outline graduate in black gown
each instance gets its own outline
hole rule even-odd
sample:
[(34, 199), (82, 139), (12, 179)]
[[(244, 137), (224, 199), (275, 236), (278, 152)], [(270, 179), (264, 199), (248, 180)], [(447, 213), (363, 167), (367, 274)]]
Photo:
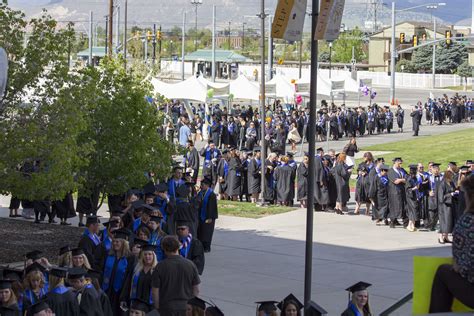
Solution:
[(187, 143), (187, 151), (185, 155), (185, 168), (186, 172), (190, 172), (192, 178), (195, 184), (197, 182), (200, 164), (199, 154), (197, 150), (194, 146), (194, 142), (192, 140), (188, 140)]
[(217, 165), (219, 158), (220, 160), (221, 152), (216, 147), (217, 144), (210, 140), (207, 147), (201, 149), (200, 154), (203, 158), (203, 169), (202, 173), (203, 177), (207, 177), (211, 179), (213, 186), (217, 183), (218, 178), (217, 177)]
[(444, 178), (439, 184), (437, 192), (438, 202), (439, 224), (439, 237), (438, 241), (442, 244), (448, 242), (452, 242), (448, 239), (448, 235), (452, 233), (454, 225), (453, 218), (456, 207), (459, 191), (456, 187), (454, 183), (454, 175), (452, 171), (446, 170), (444, 173)]
[(250, 161), (248, 167), (248, 172), (247, 176), (248, 184), (248, 191), (251, 196), (251, 201), (255, 204), (258, 200), (258, 198), (261, 191), (261, 155), (260, 148), (254, 147), (254, 153), (253, 157)]
[(288, 206), (294, 197), (295, 181), (296, 170), (288, 165), (288, 157), (284, 156), (280, 158), (281, 165), (276, 168), (274, 174), (276, 197), (277, 202), (283, 205)]
[(421, 195), (419, 189), (419, 185), (417, 177), (417, 173), (418, 165), (410, 165), (409, 168), (410, 171), (405, 184), (406, 204), (407, 215), (409, 222), (407, 228), (408, 231), (413, 232), (417, 230), (415, 226), (415, 222), (419, 220), (420, 213), (421, 199)]
[(323, 198), (321, 190), (324, 185), (324, 166), (322, 161), (324, 154), (323, 148), (321, 147), (316, 149), (317, 155), (316, 153), (315, 160), (315, 177), (314, 196), (315, 210), (317, 211), (321, 211), (322, 209), (321, 204), (322, 206)]
[(307, 176), (308, 178), (308, 172), (309, 154), (305, 153), (303, 160), (298, 166), (297, 171), (297, 200), (301, 203), (301, 207), (306, 207), (308, 188), (307, 186), (308, 181)]
[(394, 229), (398, 219), (404, 219), (404, 224), (408, 224), (406, 214), (406, 200), (405, 189), (406, 177), (407, 175), (405, 170), (401, 167), (403, 160), (398, 157), (393, 160), (393, 167), (389, 169), (388, 174), (389, 183), (388, 187), (389, 207), (390, 227)]
[(87, 283), (85, 278), (86, 272), (83, 268), (70, 268), (68, 271), (68, 282), (74, 290), (76, 295), (80, 310), (80, 316), (103, 316), (104, 314), (100, 300), (99, 294), (96, 290), (92, 284)]
[(218, 211), (217, 196), (213, 191), (211, 186), (212, 184), (210, 179), (204, 178), (201, 182), (201, 189), (197, 196), (196, 200), (198, 204), (199, 217), (199, 221), (197, 235), (197, 239), (200, 240), (203, 245), (205, 252), (211, 252), (211, 244), (215, 226), (215, 222), (218, 217)]
[(74, 203), (72, 193), (67, 193), (63, 200), (53, 201), (52, 204), (53, 213), (55, 213), (60, 220), (60, 224), (63, 225), (72, 225), (66, 221), (68, 220), (66, 219), (72, 218), (76, 216), (76, 213), (74, 209)]
[(389, 180), (387, 176), (388, 171), (390, 167), (384, 164), (379, 164), (374, 168), (375, 172), (375, 176), (372, 181), (369, 192), (369, 196), (372, 202), (373, 208), (373, 217), (376, 221), (376, 225), (379, 225), (382, 221), (387, 219), (388, 215), (388, 184)]
[(97, 261), (95, 257), (98, 248), (99, 248), (101, 241), (98, 235), (100, 231), (100, 225), (99, 227), (100, 222), (97, 216), (89, 216), (86, 221), (86, 228), (78, 244), (78, 248), (82, 248), (91, 266), (94, 268)]
[(443, 178), (439, 168), (440, 164), (438, 163), (430, 163), (430, 172), (428, 176), (429, 182), (429, 190), (427, 199), (428, 199), (428, 225), (430, 230), (434, 231), (436, 227), (438, 220), (438, 197), (437, 193), (439, 185)]
[(179, 253), (181, 256), (190, 260), (196, 265), (199, 275), (203, 273), (205, 261), (204, 249), (201, 242), (193, 236), (190, 232), (190, 223), (185, 221), (178, 221), (177, 224), (176, 233), (180, 242), (182, 246), (179, 251)]
[(228, 183), (227, 180), (229, 172), (229, 167), (228, 158), (229, 152), (227, 148), (222, 151), (222, 155), (217, 164), (218, 187), (219, 189), (220, 199), (227, 199), (226, 192), (227, 194), (227, 187)]
[(197, 236), (198, 222), (198, 218), (197, 203), (195, 203), (195, 200), (190, 197), (190, 189), (188, 185), (183, 185), (178, 187), (176, 191), (177, 194), (176, 203), (175, 224), (179, 221), (185, 221), (190, 223), (190, 230), (193, 236)]
[(20, 310), (18, 306), (17, 299), (12, 289), (12, 280), (0, 280), (0, 290), (3, 294), (0, 298), (0, 315), (5, 316), (20, 316), (21, 314)]
[(53, 312), (57, 315), (65, 315), (78, 316), (80, 311), (78, 302), (75, 295), (73, 291), (64, 286), (64, 282), (68, 271), (64, 268), (54, 268), (50, 271), (49, 280), (49, 289), (50, 291), (47, 295), (46, 301)]
[(235, 149), (236, 148), (231, 148), (230, 152), (230, 156), (228, 162), (228, 172), (226, 180), (226, 195), (234, 201), (236, 201), (241, 194), (242, 190), (242, 165), (239, 157)]
[(248, 167), (252, 158), (253, 154), (252, 150), (248, 152), (243, 152), (241, 158), (242, 163), (241, 176), (241, 193), (239, 198), (240, 202), (244, 202), (244, 196), (246, 202), (250, 202), (250, 196), (248, 188)]
[(274, 153), (270, 153), (266, 161), (265, 162), (265, 182), (263, 196), (264, 201), (273, 204), (276, 198), (275, 193), (274, 171), (275, 171), (277, 155)]
[(343, 211), (347, 211), (347, 202), (349, 201), (350, 195), (349, 180), (351, 175), (352, 169), (345, 164), (346, 157), (346, 153), (340, 153), (337, 157), (336, 165), (332, 170), (335, 179), (336, 185), (337, 196), (335, 212), (342, 215)]
[(152, 275), (158, 262), (155, 252), (157, 246), (153, 245), (145, 245), (141, 247), (138, 261), (132, 273), (128, 276), (123, 288), (120, 296), (121, 306), (126, 307), (130, 306), (131, 301), (139, 299), (153, 306), (153, 301), (151, 293), (152, 285)]
[(100, 283), (101, 277), (102, 279), (102, 274), (100, 271), (94, 270), (88, 270), (85, 276), (86, 280), (86, 282), (93, 285), (99, 296), (99, 300), (101, 305), (102, 313), (103, 311), (103, 316), (114, 316), (112, 310), (111, 304), (109, 298), (101, 288)]
[(122, 288), (128, 276), (134, 269), (135, 258), (131, 253), (128, 241), (131, 233), (126, 229), (119, 229), (114, 231), (114, 236), (111, 250), (105, 260), (103, 267), (103, 275), (102, 288), (109, 298), (111, 303), (112, 309), (114, 315), (120, 315), (120, 296)]

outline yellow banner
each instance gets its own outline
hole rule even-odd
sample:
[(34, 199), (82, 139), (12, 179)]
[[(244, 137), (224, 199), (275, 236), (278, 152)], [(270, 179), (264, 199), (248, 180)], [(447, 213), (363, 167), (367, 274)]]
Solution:
[(275, 38), (284, 39), (290, 41), (300, 41), (302, 37), (304, 22), (306, 14), (307, 0), (279, 0), (277, 6), (272, 26), (272, 37)]

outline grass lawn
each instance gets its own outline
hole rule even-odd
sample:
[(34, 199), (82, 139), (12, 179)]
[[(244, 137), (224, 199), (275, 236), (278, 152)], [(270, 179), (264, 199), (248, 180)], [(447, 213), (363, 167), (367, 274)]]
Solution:
[[(408, 140), (364, 147), (362, 151), (389, 151), (392, 153), (383, 155), (385, 159), (386, 164), (391, 166), (391, 160), (396, 157), (402, 157), (404, 161), (403, 166), (407, 169), (410, 164), (415, 164), (421, 161), (425, 166), (431, 161), (441, 163), (440, 170), (445, 170), (448, 162), (452, 161), (457, 162), (458, 166), (463, 165), (467, 159), (474, 159), (474, 128), (470, 128), (464, 130), (440, 135), (430, 136), (421, 136)], [(357, 160), (358, 164), (362, 160)]]
[(239, 217), (256, 218), (283, 213), (295, 210), (297, 208), (290, 207), (271, 205), (272, 206), (258, 207), (252, 203), (231, 201), (225, 200), (219, 200), (218, 203), (219, 210), (219, 214)]
[(448, 89), (458, 91), (465, 91), (467, 92), (472, 91), (472, 85), (468, 85), (467, 87), (467, 91), (465, 90), (465, 86), (461, 85), (462, 86), (451, 86), (443, 87), (443, 89)]

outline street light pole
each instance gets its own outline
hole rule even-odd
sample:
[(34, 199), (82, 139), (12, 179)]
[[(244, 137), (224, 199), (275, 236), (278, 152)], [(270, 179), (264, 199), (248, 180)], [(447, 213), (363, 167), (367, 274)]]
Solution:
[(263, 198), (265, 186), (266, 160), (267, 155), (266, 151), (267, 149), (265, 145), (265, 118), (266, 120), (265, 111), (265, 20), (266, 16), (265, 11), (265, 0), (261, 0), (261, 10), (260, 15), (261, 23), (260, 50), (260, 60), (261, 66), (260, 75), (261, 79), (260, 86), (260, 102), (261, 124), (261, 162), (261, 183), (262, 205), (264, 204), (264, 198)]
[(329, 79), (331, 79), (332, 63), (332, 42), (330, 42), (329, 45)]
[(181, 78), (184, 82), (185, 74), (185, 36), (186, 18), (186, 13), (184, 10), (183, 14), (183, 18), (182, 35), (182, 43), (181, 60), (182, 58), (181, 65)]
[(302, 52), (303, 44), (303, 40), (300, 40), (299, 45), (299, 79), (303, 78), (302, 77)]
[(395, 104), (395, 67), (396, 59), (397, 51), (396, 53), (395, 32), (396, 25), (395, 8), (395, 2), (392, 2), (392, 26), (391, 47), (391, 63), (390, 67), (391, 67), (391, 78), (390, 99), (390, 104)]
[(269, 30), (268, 39), (268, 79), (271, 80), (273, 76), (273, 71), (272, 73), (273, 67), (273, 38), (271, 33), (272, 23), (272, 17), (270, 14), (268, 17), (268, 26)]
[(191, 4), (195, 6), (195, 37), (194, 41), (195, 45), (195, 50), (197, 50), (197, 39), (198, 35), (197, 31), (198, 27), (198, 6), (202, 4), (203, 2), (203, 0), (191, 0)]
[(242, 26), (242, 51), (244, 51), (245, 45), (245, 27), (246, 23), (244, 22), (243, 21)]
[(110, 59), (112, 56), (113, 47), (112, 49), (113, 42), (113, 0), (109, 0), (109, 5), (108, 24), (108, 44), (107, 42), (108, 49), (107, 53)]
[(228, 22), (229, 27), (228, 32), (228, 50), (231, 50), (231, 21)]
[(217, 6), (213, 5), (213, 14), (212, 33), (212, 63), (211, 67), (212, 77), (212, 81), (215, 82), (216, 70), (216, 61), (215, 48), (216, 25), (216, 7)]
[(127, 58), (127, 39), (128, 21), (128, 0), (125, 0), (124, 7), (124, 43), (123, 48), (124, 60), (124, 64), (126, 68), (127, 64), (126, 65)]

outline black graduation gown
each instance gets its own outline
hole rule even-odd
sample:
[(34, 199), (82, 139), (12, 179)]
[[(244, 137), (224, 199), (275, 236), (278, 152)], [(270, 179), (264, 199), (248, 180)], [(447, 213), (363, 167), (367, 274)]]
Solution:
[(433, 191), (434, 196), (430, 196), (428, 191), (428, 210), (432, 212), (437, 212), (438, 208), (438, 201), (437, 190), (439, 186), (440, 182), (441, 176), (438, 176), (430, 175), (429, 178), (430, 191)]
[[(228, 181), (227, 182), (229, 166), (227, 164), (227, 173), (226, 175), (225, 168), (225, 164), (228, 163), (225, 158), (221, 158), (218, 163), (217, 168), (217, 173), (219, 184), (219, 193), (221, 194), (226, 193)], [(220, 178), (224, 179), (223, 180), (223, 182), (219, 182), (221, 181)]]
[(78, 302), (76, 296), (74, 292), (69, 290), (62, 294), (53, 293), (53, 292), (48, 293), (46, 301), (53, 312), (57, 315), (77, 316), (80, 315), (80, 310)]
[(78, 248), (82, 248), (83, 249), (86, 256), (93, 268), (95, 268), (96, 261), (95, 256), (98, 248), (100, 244), (96, 245), (94, 243), (88, 236), (84, 235), (82, 235), (80, 240), (78, 244)]
[(374, 219), (381, 219), (387, 215), (388, 207), (388, 189), (387, 185), (384, 185), (380, 177), (375, 173), (375, 177), (372, 179), (370, 188), (369, 195), (374, 201), (373, 214)]
[(203, 163), (202, 176), (205, 177), (209, 178), (212, 182), (213, 185), (215, 185), (217, 181), (217, 165), (212, 162), (212, 158), (220, 159), (220, 154), (218, 150), (211, 151), (209, 156), (210, 160), (206, 162), (206, 149), (208, 148), (202, 148), (200, 152), (201, 157), (203, 157)]
[(13, 305), (5, 306), (0, 306), (0, 315), (3, 316), (18, 316), (22, 315), (19, 309), (17, 304), (11, 304)]
[[(275, 164), (271, 162), (267, 159), (265, 162), (265, 182), (263, 196), (264, 200), (272, 202), (276, 199), (275, 195), (274, 176), (274, 170)], [(269, 167), (273, 167), (273, 169), (267, 168)]]
[(190, 228), (192, 235), (195, 236), (197, 227), (198, 219), (197, 206), (193, 200), (176, 199), (176, 212), (174, 217), (174, 221), (177, 222), (181, 221), (190, 222), (193, 224)]
[(417, 110), (416, 110), (409, 114), (412, 118), (412, 128), (415, 135), (418, 135), (420, 123), (421, 115), (419, 111)]
[(399, 175), (393, 168), (390, 168), (387, 175), (389, 180), (388, 188), (389, 210), (389, 215), (392, 220), (400, 218), (405, 218), (405, 206), (406, 202), (405, 187), (404, 183), (394, 184), (395, 179), (404, 179), (406, 173), (402, 168)]
[(218, 123), (212, 125), (210, 129), (211, 129), (211, 138), (216, 146), (218, 147), (220, 144), (220, 139), (221, 127), (220, 123), (216, 122)]
[(226, 194), (229, 196), (240, 196), (242, 187), (241, 188), (242, 182), (241, 178), (242, 176), (242, 166), (239, 158), (235, 157), (229, 159), (228, 166), (228, 173), (226, 181)]
[(89, 285), (82, 289), (78, 295), (79, 304), (80, 310), (80, 316), (102, 316), (104, 315), (101, 304), (99, 294), (93, 286)]
[(453, 219), (454, 212), (456, 205), (456, 198), (451, 195), (455, 190), (453, 183), (448, 183), (444, 180), (439, 183), (437, 192), (438, 202), (438, 209), (440, 229), (439, 232), (442, 233), (452, 233), (454, 224)]
[(53, 201), (52, 203), (52, 207), (56, 214), (58, 218), (63, 219), (72, 218), (76, 216), (76, 213), (74, 209), (74, 204), (73, 197), (71, 193), (67, 193), (64, 199), (63, 200)]
[(420, 202), (418, 198), (418, 191), (417, 187), (418, 183), (416, 177), (407, 179), (405, 186), (406, 202), (406, 207), (407, 215), (409, 220), (414, 222), (420, 219)]
[(12, 195), (10, 202), (9, 208), (10, 210), (17, 209), (21, 206), (20, 205), (21, 200), (13, 196)]
[[(369, 201), (368, 197), (368, 193), (366, 189), (367, 188), (366, 183), (368, 183), (369, 176), (366, 172), (365, 176), (362, 172), (360, 172), (357, 179), (355, 191), (355, 200), (359, 203), (365, 203)], [(358, 170), (362, 169), (361, 168), (366, 166), (367, 165), (363, 162), (358, 165)]]
[[(153, 271), (151, 270), (146, 273), (143, 270), (139, 272), (137, 283), (135, 297), (132, 299), (140, 299), (146, 302), (150, 302), (152, 298), (151, 294), (152, 284), (152, 277)], [(126, 281), (122, 289), (120, 297), (120, 302), (126, 302), (128, 307), (130, 306), (132, 286), (136, 275), (131, 272), (127, 277)]]
[(115, 195), (111, 194), (107, 194), (107, 197), (109, 210), (111, 213), (114, 212), (118, 212), (122, 211), (122, 203), (124, 199), (124, 195), (123, 194)]
[(260, 193), (261, 189), (261, 169), (258, 164), (256, 159), (251, 159), (249, 164), (248, 167), (247, 175), (248, 183), (248, 193), (251, 194), (256, 194)]
[(294, 194), (295, 182), (294, 184), (295, 176), (295, 169), (286, 164), (276, 168), (274, 173), (274, 177), (276, 184), (276, 200), (279, 202), (290, 202), (294, 198)]
[(334, 208), (337, 198), (337, 189), (336, 182), (334, 177), (333, 168), (329, 168), (327, 176), (327, 181), (328, 181), (327, 185), (328, 193), (328, 205), (330, 208)]
[(195, 183), (196, 183), (198, 176), (200, 163), (199, 158), (199, 154), (196, 148), (193, 147), (191, 150), (186, 153), (186, 166), (185, 164), (186, 169), (190, 168), (194, 171), (193, 174), (192, 178)]
[(197, 239), (192, 238), (191, 245), (186, 257), (186, 258), (190, 260), (196, 265), (199, 275), (202, 275), (204, 269), (205, 261), (204, 249), (202, 243)]
[(114, 316), (113, 313), (110, 301), (107, 295), (100, 289), (99, 292), (99, 298), (103, 313), (104, 316)]
[(315, 177), (314, 198), (314, 202), (321, 205), (324, 204), (323, 194), (321, 190), (323, 182), (324, 182), (324, 166), (320, 157), (316, 155), (315, 160)]
[(337, 195), (337, 199), (336, 201), (340, 203), (345, 204), (349, 201), (350, 197), (349, 179), (351, 174), (348, 170), (346, 163), (338, 163), (332, 170), (335, 179), (336, 185)]
[(76, 211), (81, 214), (95, 214), (97, 210), (97, 206), (99, 201), (99, 193), (97, 192), (93, 192), (95, 193), (90, 196), (86, 196), (82, 194), (79, 194), (78, 201), (77, 199)]
[(200, 218), (201, 212), (203, 205), (203, 201), (206, 191), (200, 191), (196, 199), (198, 206), (198, 215), (200, 219), (199, 221), (197, 235), (197, 239), (207, 246), (212, 242), (212, 237), (214, 232), (215, 226), (215, 221), (218, 217), (218, 210), (217, 197), (215, 193), (210, 193), (207, 204), (206, 213), (206, 219), (212, 219), (212, 223), (206, 223)]
[(307, 166), (303, 163), (300, 163), (297, 169), (297, 200), (299, 201), (303, 200), (307, 200), (307, 190), (308, 190), (307, 186), (308, 178), (307, 180), (308, 174), (308, 170)]

